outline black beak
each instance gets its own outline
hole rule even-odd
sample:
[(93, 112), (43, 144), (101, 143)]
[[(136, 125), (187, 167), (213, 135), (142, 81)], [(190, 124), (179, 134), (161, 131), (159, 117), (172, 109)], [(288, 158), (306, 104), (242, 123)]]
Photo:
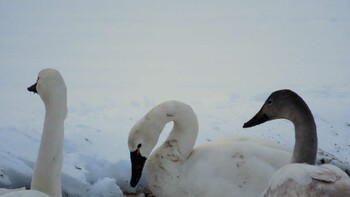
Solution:
[(135, 187), (139, 181), (141, 177), (144, 165), (147, 158), (142, 156), (140, 153), (139, 149), (138, 149), (135, 151), (130, 153), (131, 163), (132, 170), (132, 174), (130, 184), (133, 187)]
[(31, 92), (38, 93), (36, 87), (37, 83), (36, 83), (31, 86), (26, 89)]
[(271, 119), (266, 115), (266, 114), (261, 111), (263, 110), (260, 110), (255, 116), (248, 121), (249, 122), (244, 123), (243, 128), (247, 128), (255, 126), (263, 123)]

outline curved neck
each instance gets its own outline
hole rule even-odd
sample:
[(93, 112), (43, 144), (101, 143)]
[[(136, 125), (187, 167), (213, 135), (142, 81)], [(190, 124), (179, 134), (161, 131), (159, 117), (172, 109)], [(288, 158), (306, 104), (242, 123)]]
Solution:
[(162, 145), (162, 149), (176, 149), (176, 151), (171, 151), (175, 154), (181, 158), (178, 159), (187, 159), (191, 153), (195, 144), (197, 138), (198, 132), (198, 120), (196, 115), (190, 106), (179, 102), (172, 102), (164, 106), (161, 110), (162, 117), (166, 117), (162, 120), (164, 121), (164, 125), (169, 122), (173, 121), (174, 125), (169, 135), (166, 140)]
[(67, 112), (66, 99), (61, 98), (45, 104), (45, 116), (43, 132), (42, 134), (39, 151), (35, 167), (32, 178), (31, 189), (37, 190), (48, 194), (53, 197), (62, 197), (61, 186), (61, 171), (63, 159), (63, 152), (64, 126), (64, 122)]
[(305, 103), (305, 107), (303, 110), (297, 111), (292, 119), (291, 119), (294, 125), (295, 129), (295, 144), (293, 152), (292, 163), (307, 163), (313, 165), (315, 164), (317, 153), (318, 144), (317, 139), (316, 125), (313, 117), (311, 112)]

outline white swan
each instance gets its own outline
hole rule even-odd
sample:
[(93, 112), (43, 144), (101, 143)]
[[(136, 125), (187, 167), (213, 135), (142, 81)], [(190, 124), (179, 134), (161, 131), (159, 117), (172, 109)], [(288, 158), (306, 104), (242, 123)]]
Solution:
[(287, 165), (278, 170), (273, 176), (263, 196), (291, 196), (306, 197), (317, 196), (341, 197), (350, 196), (350, 180), (346, 173), (337, 167), (329, 164), (318, 166), (314, 166), (317, 152), (317, 138), (315, 121), (311, 112), (307, 105), (300, 96), (290, 90), (280, 90), (271, 94), (266, 101), (259, 112), (250, 120), (243, 127), (250, 127), (275, 119), (282, 118), (290, 120), (294, 124), (295, 130), (295, 143), (292, 160), (292, 164)]
[(63, 78), (57, 70), (51, 69), (45, 69), (39, 72), (38, 80), (35, 84), (28, 88), (28, 90), (39, 94), (45, 105), (45, 109), (46, 111), (43, 132), (41, 140), (40, 147), (31, 183), (31, 190), (15, 191), (3, 195), (3, 197), (47, 197), (62, 197), (61, 184), (61, 172), (63, 156), (62, 150), (63, 146), (64, 128), (64, 122), (67, 112), (67, 104), (66, 87)]
[[(198, 121), (196, 116), (192, 109), (189, 105), (176, 101), (167, 101), (155, 107), (142, 118), (130, 131), (128, 140), (128, 144), (131, 156), (132, 168), (131, 186), (135, 187), (139, 181), (144, 165), (147, 177), (148, 184), (152, 192), (158, 197), (191, 196), (209, 197), (218, 196), (222, 197), (229, 196), (240, 196), (258, 196), (263, 192), (267, 185), (270, 178), (276, 170), (290, 162), (291, 154), (290, 152), (278, 146), (265, 141), (241, 137), (242, 138), (227, 138), (210, 142), (193, 148), (198, 134)], [(175, 122), (172, 130), (164, 143), (151, 154), (151, 152), (158, 140), (160, 134), (166, 124), (171, 121)]]

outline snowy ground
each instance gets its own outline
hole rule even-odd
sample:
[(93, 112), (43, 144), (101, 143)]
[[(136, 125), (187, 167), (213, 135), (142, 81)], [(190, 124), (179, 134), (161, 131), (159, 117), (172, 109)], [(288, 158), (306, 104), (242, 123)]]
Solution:
[[(292, 123), (282, 120), (275, 121), (250, 129), (243, 129), (242, 125), (257, 112), (268, 95), (277, 89), (288, 88), (297, 92), (309, 105), (315, 117), (318, 129), (320, 150), (333, 155), (346, 165), (350, 162), (350, 58), (348, 54), (350, 50), (350, 3), (346, 1), (305, 1), (301, 3), (293, 1), (282, 2), (270, 1), (240, 1), (160, 2), (108, 1), (96, 4), (92, 1), (63, 1), (57, 2), (35, 1), (0, 1), (0, 88), (0, 188), (28, 186), (39, 146), (44, 116), (44, 107), (39, 97), (26, 91), (27, 87), (35, 82), (38, 71), (48, 66), (60, 70), (67, 84), (69, 113), (65, 125), (64, 160), (62, 183), (65, 193), (70, 196), (122, 196), (121, 192), (136, 192), (129, 185), (130, 172), (129, 153), (127, 146), (128, 133), (133, 124), (155, 105), (166, 100), (179, 100), (190, 104), (198, 115), (200, 126), (198, 144), (224, 136), (243, 135), (261, 137), (292, 148), (294, 140)], [(143, 180), (137, 190), (141, 190), (147, 185)]]

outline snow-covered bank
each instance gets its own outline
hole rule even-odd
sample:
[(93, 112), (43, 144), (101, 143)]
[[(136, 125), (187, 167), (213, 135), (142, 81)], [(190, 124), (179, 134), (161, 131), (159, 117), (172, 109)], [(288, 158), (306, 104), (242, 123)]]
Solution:
[[(133, 102), (128, 106), (124, 106), (123, 110), (117, 110), (115, 106), (95, 107), (89, 107), (84, 105), (72, 106), (66, 122), (66, 131), (64, 149), (64, 162), (62, 180), (63, 190), (67, 196), (115, 196), (121, 196), (123, 192), (133, 192), (147, 190), (147, 185), (143, 179), (138, 189), (129, 187), (130, 168), (129, 154), (126, 143), (129, 130), (139, 117), (121, 116), (124, 111), (136, 111)], [(294, 141), (294, 136), (292, 124), (286, 121), (277, 121), (273, 124), (267, 123), (255, 129), (246, 130), (242, 129), (242, 123), (258, 109), (261, 102), (259, 97), (248, 102), (239, 98), (234, 100), (222, 99), (218, 102), (207, 100), (200, 102), (194, 102), (193, 106), (199, 116), (200, 130), (197, 144), (220, 137), (237, 135), (256, 136), (274, 141), (292, 148)], [(42, 116), (38, 115), (36, 119), (30, 118), (31, 122), (23, 122), (17, 127), (1, 127), (0, 132), (0, 187), (10, 188), (25, 187), (30, 186), (30, 179), (37, 153), (41, 131), (40, 120)], [(320, 102), (309, 102), (311, 101), (323, 100), (316, 95), (305, 99), (310, 103), (311, 109), (318, 106), (314, 113), (318, 128), (320, 151), (324, 154), (319, 157), (319, 163), (331, 161), (340, 167), (349, 168), (350, 146), (348, 139), (350, 127), (346, 123), (346, 119), (331, 117), (326, 117), (325, 109), (320, 108)], [(149, 105), (140, 104), (136, 107), (140, 110), (134, 114), (142, 114), (149, 110)], [(333, 102), (346, 104), (347, 100), (329, 95), (327, 99)], [(37, 97), (37, 95), (28, 94), (27, 98)], [(337, 119), (334, 123), (327, 120), (328, 118)], [(166, 137), (164, 133), (160, 141)], [(344, 113), (339, 108), (340, 114)], [(168, 131), (172, 125), (168, 125)], [(314, 95), (307, 93), (303, 95)]]

